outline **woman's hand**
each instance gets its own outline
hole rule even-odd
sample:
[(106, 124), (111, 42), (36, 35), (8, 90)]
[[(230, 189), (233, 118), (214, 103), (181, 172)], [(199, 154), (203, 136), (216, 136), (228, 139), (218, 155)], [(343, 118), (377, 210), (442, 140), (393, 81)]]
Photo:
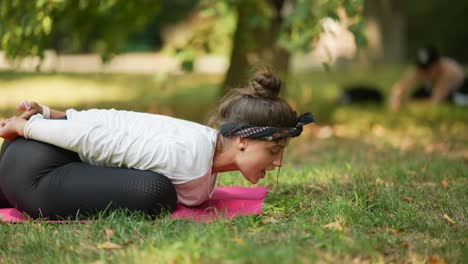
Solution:
[(388, 103), (389, 109), (392, 111), (398, 111), (400, 107), (401, 103), (401, 100), (399, 96), (393, 95), (392, 95)]
[(390, 97), (388, 101), (388, 106), (390, 110), (394, 111), (398, 111), (401, 105), (401, 103), (402, 89), (400, 85), (397, 84), (392, 87), (392, 91), (390, 95)]
[(19, 117), (27, 120), (32, 116), (39, 113), (43, 113), (41, 112), (43, 111), (41, 105), (38, 103), (33, 101), (29, 102), (25, 100), (19, 104), (16, 108), (18, 111), (23, 112)]
[(24, 128), (27, 122), (27, 120), (23, 118), (19, 117), (13, 117), (8, 119), (0, 121), (0, 137), (4, 138), (4, 139), (9, 141), (13, 140), (17, 137), (20, 136), (24, 136)]

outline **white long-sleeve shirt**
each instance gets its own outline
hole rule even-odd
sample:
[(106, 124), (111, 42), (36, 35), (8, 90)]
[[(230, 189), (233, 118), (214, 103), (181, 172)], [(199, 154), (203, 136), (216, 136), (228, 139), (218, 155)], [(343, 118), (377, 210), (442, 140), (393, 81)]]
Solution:
[(218, 131), (203, 125), (188, 121), (166, 116), (128, 111), (119, 111), (114, 109), (106, 110), (95, 109), (84, 111), (70, 109), (66, 111), (67, 120), (46, 120), (39, 114), (30, 118), (25, 127), (24, 132), (25, 138), (45, 142), (77, 153), (82, 161), (94, 165), (117, 167), (124, 167), (157, 172), (167, 176), (174, 183), (178, 196), (179, 202), (190, 206), (199, 204), (208, 199), (212, 192), (216, 181), (216, 175), (211, 172)]

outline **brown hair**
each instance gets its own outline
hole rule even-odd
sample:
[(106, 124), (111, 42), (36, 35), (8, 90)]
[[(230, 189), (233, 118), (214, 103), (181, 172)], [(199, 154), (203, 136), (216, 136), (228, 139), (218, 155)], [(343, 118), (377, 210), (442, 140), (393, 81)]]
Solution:
[(292, 127), (296, 125), (297, 114), (286, 101), (278, 97), (282, 86), (282, 80), (270, 70), (264, 69), (258, 70), (245, 88), (231, 89), (228, 94), (222, 98), (217, 109), (217, 113), (212, 116), (209, 121), (209, 125), (214, 126), (218, 126), (224, 122), (229, 122), (259, 126)]

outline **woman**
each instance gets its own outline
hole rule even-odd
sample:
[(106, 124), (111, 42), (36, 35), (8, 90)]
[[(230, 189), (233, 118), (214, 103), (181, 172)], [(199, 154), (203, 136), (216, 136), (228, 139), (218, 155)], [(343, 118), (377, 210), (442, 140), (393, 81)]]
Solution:
[[(171, 187), (158, 182), (168, 178), (175, 188), (178, 202), (188, 206), (195, 206), (207, 200), (213, 191), (218, 173), (238, 170), (250, 183), (256, 183), (265, 176), (266, 171), (281, 165), (283, 152), (290, 138), (300, 135), (303, 125), (315, 121), (310, 112), (299, 117), (283, 99), (278, 98), (282, 83), (278, 77), (267, 71), (261, 71), (251, 80), (246, 88), (233, 90), (221, 100), (217, 116), (212, 117), (212, 123), (220, 124), (219, 131), (196, 123), (165, 116), (125, 111), (95, 109), (84, 111), (70, 109), (65, 112), (54, 110), (36, 103), (20, 105), (18, 109), (24, 112), (22, 116), (0, 122), (0, 136), (10, 141), (23, 136), (26, 140), (16, 139), (11, 145), (20, 140), (22, 145), (47, 143), (56, 146), (54, 156), (74, 156), (58, 162), (61, 169), (71, 162), (81, 161), (79, 168), (75, 166), (51, 176), (42, 177), (44, 173), (35, 169), (29, 169), (29, 155), (36, 155), (33, 163), (45, 164), (50, 161), (38, 162), (35, 159), (49, 159), (48, 151), (14, 155), (8, 152), (13, 146), (7, 146), (0, 158), (0, 189), (10, 203), (31, 215), (41, 214), (48, 217), (63, 217), (73, 215), (77, 210), (88, 212), (104, 210), (109, 202), (115, 206), (150, 212), (158, 207), (154, 213), (159, 213), (163, 209), (174, 209), (174, 204), (166, 200)], [(35, 205), (34, 191), (29, 191), (26, 200), (24, 194), (25, 185), (34, 185), (48, 177), (47, 181), (58, 181), (62, 185), (47, 184), (42, 190), (42, 197), (52, 195), (55, 199), (47, 199), (39, 205)], [(22, 178), (18, 170), (34, 171), (23, 184), (15, 184), (13, 179)], [(145, 198), (137, 197), (143, 192), (157, 197)], [(141, 200), (151, 200), (148, 205), (141, 206)], [(134, 173), (151, 173), (147, 175), (134, 176)], [(158, 178), (156, 184), (147, 182)], [(158, 186), (165, 186), (161, 192)]]
[(441, 56), (436, 48), (429, 46), (418, 50), (415, 68), (408, 71), (404, 78), (393, 86), (390, 98), (389, 105), (392, 110), (399, 109), (404, 94), (416, 85), (421, 84), (412, 94), (411, 98), (416, 100), (427, 99), (434, 103), (440, 103), (444, 101), (452, 101), (457, 105), (467, 105), (468, 85), (462, 66), (452, 59), (447, 57)]

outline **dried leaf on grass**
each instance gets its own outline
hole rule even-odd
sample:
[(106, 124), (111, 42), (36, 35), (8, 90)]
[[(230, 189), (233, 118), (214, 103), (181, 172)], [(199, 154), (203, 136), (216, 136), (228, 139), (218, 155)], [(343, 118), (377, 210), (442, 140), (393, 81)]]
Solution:
[(273, 224), (278, 223), (278, 219), (277, 219), (273, 217), (270, 217), (261, 221), (263, 222), (261, 223), (266, 224), (271, 223)]
[(333, 230), (343, 231), (342, 221), (338, 220), (338, 221), (333, 222), (322, 226), (324, 229)]
[(97, 245), (98, 250), (99, 249), (120, 249), (121, 247), (120, 245), (113, 243), (109, 241), (107, 241), (105, 242)]
[(436, 256), (429, 256), (428, 261), (429, 264), (446, 264), (447, 262), (443, 258)]
[(452, 219), (451, 219), (448, 215), (444, 213), (443, 217), (446, 222), (452, 225), (454, 225), (457, 223)]
[(412, 203), (410, 202), (414, 202), (414, 199), (408, 196), (401, 195), (400, 198), (401, 199), (403, 200)]
[(419, 184), (422, 186), (427, 187), (433, 189), (437, 187), (437, 184), (433, 182), (423, 182)]
[(111, 229), (105, 228), (104, 231), (105, 229), (105, 234), (108, 241), (115, 235), (115, 232)]
[(383, 136), (385, 132), (385, 128), (382, 126), (377, 124), (372, 127), (372, 131), (374, 135), (378, 137), (382, 137)]
[(441, 184), (442, 188), (447, 189), (449, 187), (449, 183), (448, 183), (447, 179), (443, 178), (445, 179), (441, 180)]
[(436, 153), (442, 154), (446, 154), (449, 150), (449, 146), (446, 143), (440, 142), (439, 143), (435, 143), (427, 145), (425, 148), (425, 152), (429, 154)]
[(240, 238), (236, 237), (232, 239), (236, 244), (242, 247), (245, 247), (246, 245), (246, 243)]
[(389, 232), (395, 235), (397, 235), (402, 233), (404, 232), (397, 229), (391, 228), (387, 228), (385, 229), (387, 233), (388, 232)]

